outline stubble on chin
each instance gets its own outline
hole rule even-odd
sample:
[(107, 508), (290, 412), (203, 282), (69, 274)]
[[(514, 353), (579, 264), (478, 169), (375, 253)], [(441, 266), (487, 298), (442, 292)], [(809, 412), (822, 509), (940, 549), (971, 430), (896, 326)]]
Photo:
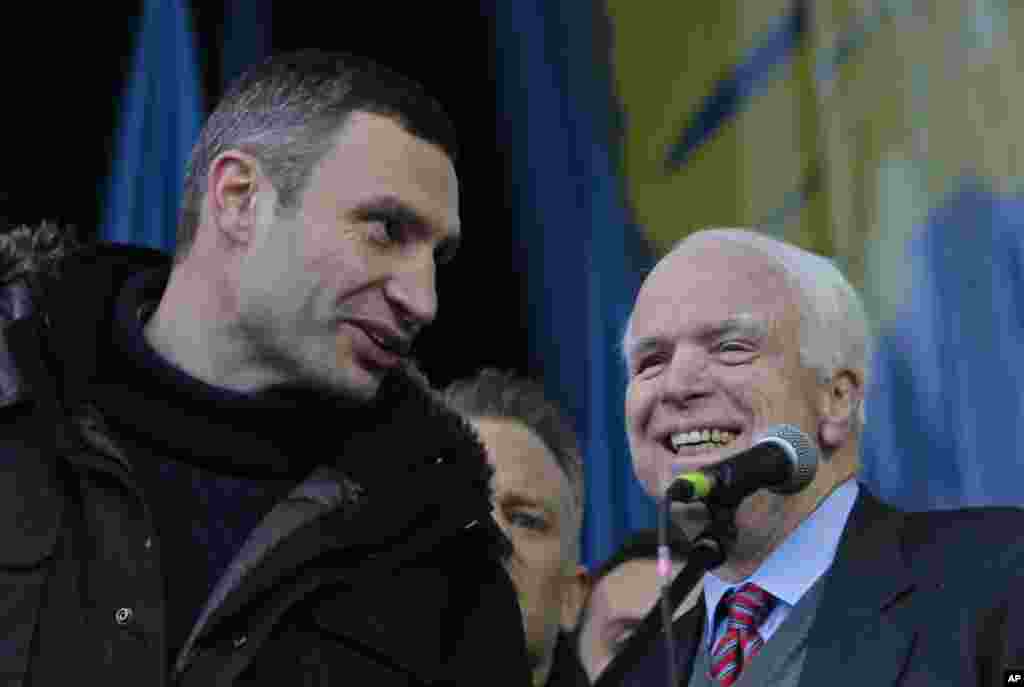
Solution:
[(694, 541), (707, 527), (710, 523), (710, 515), (708, 509), (701, 503), (673, 503), (671, 507), (671, 520), (683, 533), (690, 542)]
[(740, 506), (735, 515), (738, 533), (737, 540), (730, 550), (726, 562), (722, 567), (722, 572), (738, 579), (743, 579), (753, 573), (778, 545), (785, 536), (785, 497), (780, 495), (762, 490), (747, 498)]

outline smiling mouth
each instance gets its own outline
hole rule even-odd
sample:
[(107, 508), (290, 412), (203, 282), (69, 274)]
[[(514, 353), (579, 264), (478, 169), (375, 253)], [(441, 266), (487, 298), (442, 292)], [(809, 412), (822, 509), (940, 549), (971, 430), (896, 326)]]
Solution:
[(662, 443), (665, 448), (676, 455), (691, 455), (707, 451), (711, 451), (731, 446), (740, 432), (714, 427), (708, 427), (685, 432), (678, 432), (665, 437)]
[(408, 357), (411, 351), (411, 339), (404, 338), (371, 323), (356, 321), (350, 321), (351, 325), (357, 328), (381, 351), (387, 355), (402, 358)]

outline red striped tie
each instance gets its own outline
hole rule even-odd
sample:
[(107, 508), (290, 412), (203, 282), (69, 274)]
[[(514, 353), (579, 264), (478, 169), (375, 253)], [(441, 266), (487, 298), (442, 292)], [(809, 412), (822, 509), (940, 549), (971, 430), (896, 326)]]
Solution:
[(765, 642), (757, 630), (774, 606), (777, 599), (753, 583), (746, 583), (733, 593), (723, 598), (719, 605), (727, 604), (726, 631), (713, 648), (711, 655), (711, 677), (722, 687), (731, 687), (739, 677), (745, 665), (756, 655)]

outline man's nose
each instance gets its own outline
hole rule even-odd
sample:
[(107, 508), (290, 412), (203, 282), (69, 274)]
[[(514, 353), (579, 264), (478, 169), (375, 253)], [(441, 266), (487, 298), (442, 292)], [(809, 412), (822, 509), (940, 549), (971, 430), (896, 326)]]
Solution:
[(696, 399), (710, 395), (713, 389), (709, 375), (709, 360), (707, 355), (697, 347), (678, 346), (674, 351), (669, 363), (667, 374), (663, 375), (659, 399), (665, 402), (685, 405)]
[(436, 289), (436, 266), (432, 253), (412, 261), (390, 279), (386, 288), (387, 297), (399, 310), (400, 317), (414, 333), (435, 320), (438, 309), (438, 297)]

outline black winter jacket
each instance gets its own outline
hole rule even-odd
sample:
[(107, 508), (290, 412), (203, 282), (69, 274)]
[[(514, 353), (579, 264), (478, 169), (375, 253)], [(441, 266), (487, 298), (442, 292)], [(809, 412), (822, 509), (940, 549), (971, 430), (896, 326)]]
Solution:
[(188, 560), (162, 560), (151, 504), (139, 475), (140, 455), (95, 401), (101, 368), (113, 365), (108, 336), (113, 305), (123, 281), (143, 269), (167, 267), (167, 257), (145, 249), (96, 245), (50, 260), (62, 238), (53, 226), (0, 238), (0, 318), (0, 567), (0, 685), (196, 685), (488, 685), (524, 687), (530, 682), (521, 620), (513, 586), (501, 563), (508, 545), (490, 516), (489, 474), (482, 448), (467, 425), (413, 376), (396, 375), (384, 380), (376, 407), (354, 414), (340, 441), (337, 426), (329, 429), (339, 448), (335, 463), (319, 465), (264, 517), (220, 580), (181, 652), (168, 660), (164, 576), (190, 574)]

